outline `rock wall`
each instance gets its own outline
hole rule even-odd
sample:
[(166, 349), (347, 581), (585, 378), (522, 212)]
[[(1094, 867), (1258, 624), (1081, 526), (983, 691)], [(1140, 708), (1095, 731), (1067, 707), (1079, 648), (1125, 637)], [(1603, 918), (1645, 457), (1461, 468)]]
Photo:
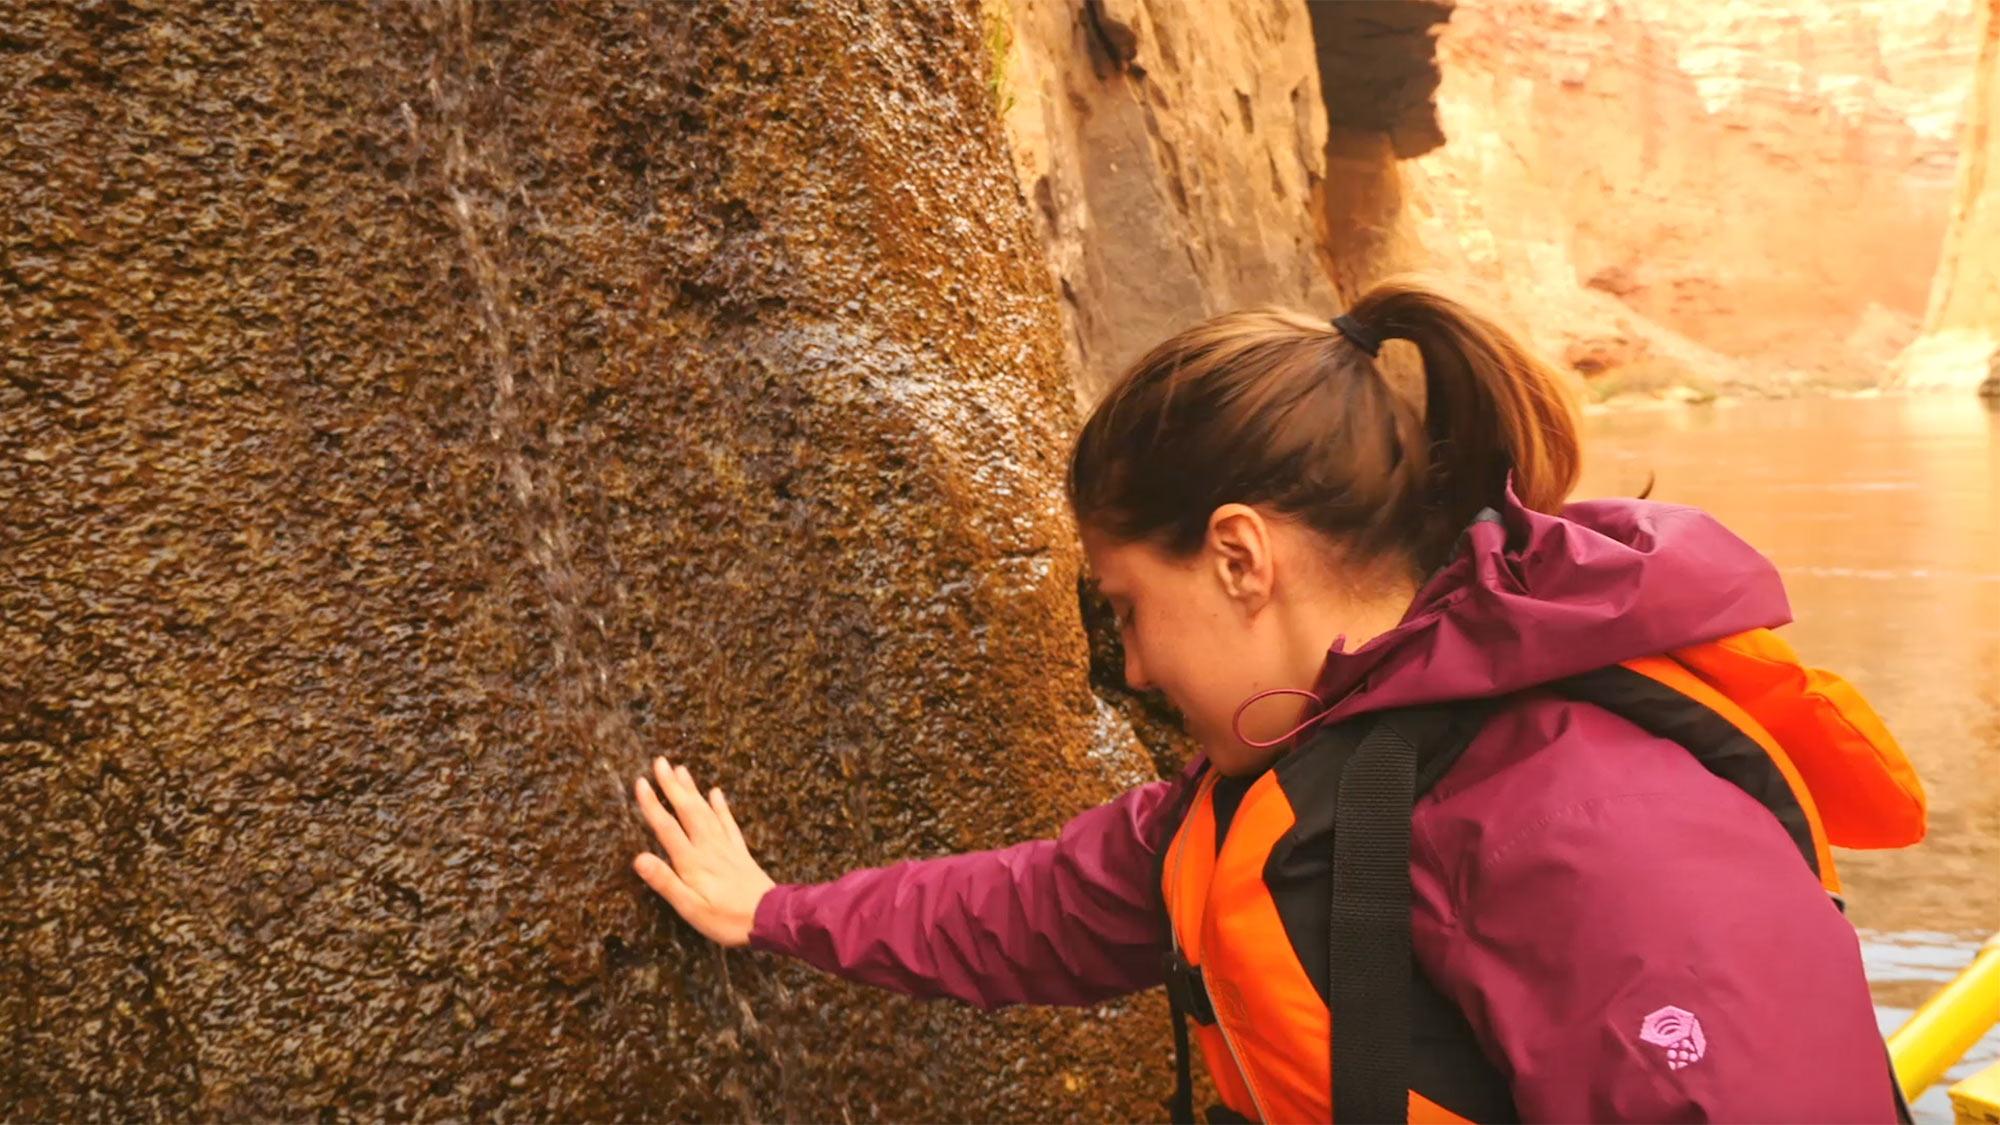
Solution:
[(1434, 39), (1452, 13), (1456, 0), (1348, 0), (1342, 3), (1308, 3), (1323, 100), (1333, 128), (1385, 135), (1397, 159), (1426, 154), (1445, 142), (1437, 116), (1436, 94), (1441, 79)]
[(1988, 180), (2000, 166), (2000, 4), (1989, 0), (1983, 9), (1976, 83), (1966, 111), (1959, 170), (1950, 223), (1930, 297), (1923, 333), (1898, 359), (1897, 380), (1901, 386), (1917, 389), (1981, 387), (1988, 394), (2000, 396), (2000, 197)]
[(1336, 300), (1310, 222), (1315, 187), (1325, 174), (1326, 116), (1320, 98), (1312, 33), (1303, 2), (1290, 0), (987, 0), (996, 38), (999, 98), (1022, 189), (1029, 201), (1062, 305), (1068, 359), (1078, 375), (1078, 399), (1086, 403), (1150, 346), (1193, 321), (1228, 309), (1270, 302), (1329, 311)]
[(1875, 384), (1918, 330), (1950, 207), (1958, 122), (1974, 65), (1973, 0), (1914, 5), (1878, 0), (1801, 9), (1778, 0), (1689, 5), (1662, 0), (1463, 0), (1371, 0), (1315, 4), (1166, 0), (986, 0), (997, 100), (1063, 304), (1067, 349), (1083, 404), (1150, 344), (1194, 318), (1262, 301), (1328, 309), (1385, 274), (1424, 268), (1482, 296), (1578, 373), (1616, 384), (1693, 382), (1749, 392)]
[(1331, 313), (1373, 279), (1423, 263), (1423, 251), (1406, 222), (1398, 161), (1437, 144), (1435, 32), (1451, 8), (1442, 0), (985, 0), (998, 106), (1062, 303), (1068, 355), (1084, 405), (1150, 346), (1193, 321), (1230, 309), (1271, 303)]
[(1435, 39), (1453, 9), (1445, 0), (1352, 0), (1344, 3), (1309, 3), (1321, 88), (1329, 122), (1325, 174), (1315, 194), (1313, 214), (1324, 267), (1346, 302), (1383, 276), (1430, 267), (1432, 257), (1419, 236), (1412, 209), (1415, 200), (1402, 162), (1428, 152), (1444, 143), (1436, 101), (1440, 78)]
[(1442, 267), (1473, 279), (1510, 304), (1546, 347), (1588, 373), (1645, 360), (1699, 368), (1754, 388), (1798, 381), (1872, 383), (1917, 328), (1949, 208), (1957, 119), (1971, 72), (1971, 0), (1912, 5), (1880, 0), (1806, 7), (1770, 0), (1691, 5), (1657, 0), (1463, 0), (1440, 42), (1444, 79), (1438, 98), (1448, 144), (1411, 165), (1424, 213), (1422, 238)]
[(0, 195), (9, 201), (0, 266), (0, 857), (1, 1118), (1132, 1119), (1155, 1114), (1168, 1054), (1156, 996), (1094, 1013), (1002, 1016), (893, 1001), (756, 957), (721, 954), (684, 929), (628, 872), (642, 839), (625, 787), (653, 752), (730, 786), (753, 843), (779, 878), (821, 879), (858, 864), (1018, 840), (1150, 774), (1150, 764), (1090, 694), (1059, 471), (1073, 404), (1055, 301), (992, 114), (977, 13), (968, 4), (189, 5), (8, 3), (0, 14)]

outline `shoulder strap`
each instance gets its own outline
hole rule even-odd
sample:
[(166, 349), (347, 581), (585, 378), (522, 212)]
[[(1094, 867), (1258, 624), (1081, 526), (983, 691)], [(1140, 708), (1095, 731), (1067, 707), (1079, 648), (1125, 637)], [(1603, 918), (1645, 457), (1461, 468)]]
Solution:
[[(1402, 710), (1361, 717), (1368, 731), (1345, 755), (1337, 791), (1329, 927), (1328, 1004), (1333, 1027), (1366, 1029), (1332, 1054), (1333, 1120), (1354, 1122), (1407, 1121), (1413, 977), (1409, 927), (1411, 892), (1409, 878), (1410, 818), (1415, 801), (1447, 773), (1479, 731), (1494, 706), (1490, 700)], [(1175, 1125), (1195, 1121), (1188, 1014), (1174, 988), (1168, 989), (1176, 1057), (1176, 1088), (1166, 1108)], [(1163, 886), (1166, 847), (1162, 848), (1153, 885)], [(1303, 747), (1298, 752), (1342, 752), (1335, 744)], [(1184, 816), (1196, 784), (1180, 797)]]
[(1410, 975), (1410, 885), (1408, 873), (1410, 814), (1414, 800), (1417, 746), (1388, 718), (1377, 721), (1342, 770), (1337, 801), (1329, 933), (1333, 1121), (1398, 1122), (1407, 1121)]
[(1342, 768), (1336, 804), (1329, 933), (1329, 993), (1333, 1121), (1402, 1122), (1408, 1118), (1413, 970), (1410, 936), (1411, 887), (1409, 874), (1411, 817), (1415, 800), (1449, 770), (1483, 724), (1487, 706), (1415, 708), (1380, 714)]

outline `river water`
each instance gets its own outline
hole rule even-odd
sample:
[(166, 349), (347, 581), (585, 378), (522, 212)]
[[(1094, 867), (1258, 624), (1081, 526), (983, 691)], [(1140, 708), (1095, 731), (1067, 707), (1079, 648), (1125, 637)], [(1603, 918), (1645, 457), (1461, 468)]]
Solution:
[[(1784, 632), (1809, 663), (1839, 671), (1863, 690), (1898, 736), (1928, 786), (1931, 831), (1921, 846), (1894, 852), (1842, 852), (1838, 858), (1883, 1024), (1890, 1029), (1970, 957), (1982, 938), (2000, 928), (2000, 412), (1970, 395), (1729, 402), (1666, 409), (1612, 410), (1587, 418), (1584, 496), (1637, 494), (1652, 476), (1654, 498), (1706, 508), (1776, 562), (1783, 574), (1797, 621)], [(1916, 1107), (1922, 1120), (1950, 1121), (1941, 1084)], [(2000, 1055), (2000, 1032), (1989, 1035), (1953, 1076)]]

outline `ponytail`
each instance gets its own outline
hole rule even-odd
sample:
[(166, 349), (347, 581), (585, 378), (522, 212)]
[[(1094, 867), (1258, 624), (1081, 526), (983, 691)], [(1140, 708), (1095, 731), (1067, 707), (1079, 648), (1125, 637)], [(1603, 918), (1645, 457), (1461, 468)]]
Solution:
[[(1546, 513), (1557, 512), (1576, 485), (1581, 461), (1578, 426), (1571, 396), (1559, 375), (1492, 319), (1416, 280), (1396, 277), (1370, 288), (1347, 314), (1382, 338), (1407, 340), (1421, 355), (1424, 380), (1423, 427), (1427, 437), (1425, 499), (1428, 548), (1445, 548), (1481, 509), (1499, 503), (1509, 479), (1523, 506)], [(1419, 557), (1436, 553), (1419, 549)]]
[[(1283, 309), (1248, 310), (1215, 317), (1163, 341), (1114, 383), (1086, 421), (1072, 454), (1067, 493), (1079, 523), (1123, 541), (1150, 541), (1179, 556), (1199, 549), (1215, 508), (1231, 502), (1266, 506), (1315, 528), (1357, 561), (1396, 559), (1424, 574), (1448, 560), (1462, 531), (1483, 508), (1501, 506), (1509, 479), (1525, 505), (1547, 513), (1558, 510), (1577, 481), (1580, 458), (1576, 418), (1561, 378), (1492, 320), (1417, 282), (1399, 279), (1376, 285), (1335, 322)], [(1404, 339), (1416, 345), (1425, 368), (1422, 398), (1393, 384), (1374, 357), (1382, 339)]]

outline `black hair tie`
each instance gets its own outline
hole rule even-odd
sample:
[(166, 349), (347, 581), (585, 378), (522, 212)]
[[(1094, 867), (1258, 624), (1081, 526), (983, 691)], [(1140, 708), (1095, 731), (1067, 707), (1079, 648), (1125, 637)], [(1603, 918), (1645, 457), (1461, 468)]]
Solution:
[(1342, 314), (1331, 319), (1332, 325), (1351, 342), (1372, 357), (1379, 356), (1383, 338), (1361, 325), (1353, 316)]

